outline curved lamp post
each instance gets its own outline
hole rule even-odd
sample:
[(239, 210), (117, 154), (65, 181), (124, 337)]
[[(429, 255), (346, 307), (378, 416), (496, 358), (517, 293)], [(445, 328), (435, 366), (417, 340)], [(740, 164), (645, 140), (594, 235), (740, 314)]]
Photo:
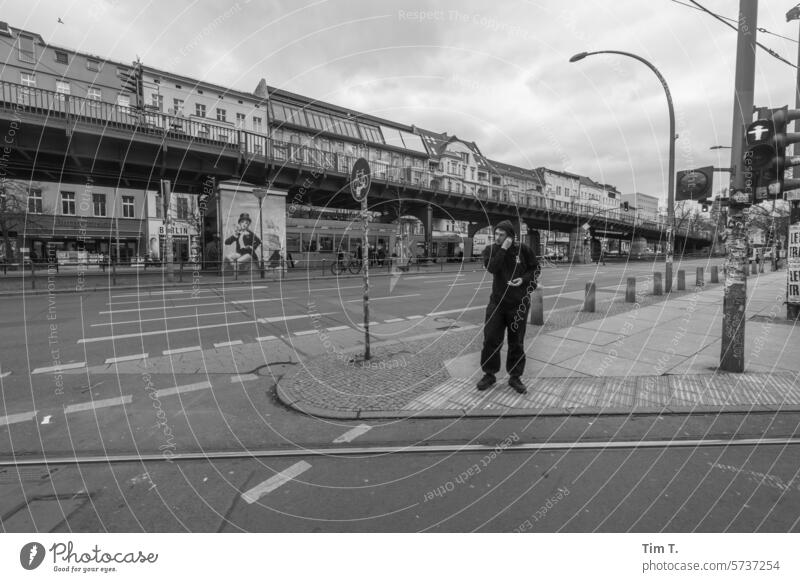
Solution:
[(669, 113), (669, 130), (670, 134), (667, 203), (667, 212), (668, 216), (665, 285), (665, 292), (671, 291), (674, 247), (674, 225), (675, 221), (674, 202), (675, 195), (674, 191), (675, 169), (675, 116), (671, 93), (666, 81), (657, 68), (644, 58), (629, 52), (610, 50), (601, 50), (603, 51), (581, 52), (571, 57), (568, 62), (576, 62), (588, 56), (599, 54), (615, 54), (630, 57), (644, 64), (657, 76), (663, 87), (666, 95)]

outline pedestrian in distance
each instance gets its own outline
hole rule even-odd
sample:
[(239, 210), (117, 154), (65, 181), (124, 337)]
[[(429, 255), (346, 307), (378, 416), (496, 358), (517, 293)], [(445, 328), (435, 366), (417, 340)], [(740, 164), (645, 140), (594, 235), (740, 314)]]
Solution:
[(492, 292), (485, 316), (483, 347), (481, 353), (481, 367), (484, 375), (477, 385), (477, 389), (483, 391), (492, 386), (501, 367), (501, 350), (505, 335), (508, 340), (506, 369), (510, 377), (509, 386), (522, 395), (528, 391), (521, 379), (524, 372), (526, 358), (524, 347), (524, 340), (530, 304), (530, 294), (538, 285), (540, 266), (533, 251), (527, 246), (515, 243), (515, 231), (512, 223), (506, 220), (501, 222), (494, 228), (495, 242), (483, 250), (482, 257), (484, 266), (493, 276)]

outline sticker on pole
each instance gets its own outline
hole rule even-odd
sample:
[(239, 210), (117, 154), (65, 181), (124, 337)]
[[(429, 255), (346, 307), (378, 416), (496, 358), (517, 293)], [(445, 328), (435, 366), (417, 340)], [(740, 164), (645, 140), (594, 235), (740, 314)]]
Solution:
[(350, 190), (354, 199), (359, 202), (363, 201), (368, 195), (371, 184), (371, 174), (369, 164), (367, 160), (363, 158), (359, 158), (355, 162), (351, 171), (350, 182)]

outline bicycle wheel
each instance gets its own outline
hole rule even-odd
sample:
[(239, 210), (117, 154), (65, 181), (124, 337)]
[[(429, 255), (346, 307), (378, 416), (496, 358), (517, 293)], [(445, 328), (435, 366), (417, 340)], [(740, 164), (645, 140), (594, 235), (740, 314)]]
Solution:
[(336, 276), (338, 276), (345, 271), (345, 267), (338, 261), (332, 263), (330, 269), (332, 274)]
[(352, 261), (351, 261), (348, 267), (350, 272), (353, 274), (358, 274), (361, 270), (363, 265), (361, 260), (354, 260)]

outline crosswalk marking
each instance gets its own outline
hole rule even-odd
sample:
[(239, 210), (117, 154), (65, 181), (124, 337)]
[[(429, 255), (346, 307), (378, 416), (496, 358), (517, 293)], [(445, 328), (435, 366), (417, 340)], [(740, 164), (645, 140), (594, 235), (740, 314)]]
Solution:
[(206, 389), (210, 389), (212, 387), (209, 381), (202, 382), (191, 384), (156, 390), (154, 393), (158, 398), (188, 392)]
[(333, 440), (333, 443), (345, 443), (353, 441), (357, 437), (362, 435), (369, 431), (372, 427), (365, 424), (361, 424), (346, 432), (340, 436)]
[(233, 340), (231, 341), (215, 343), (213, 344), (215, 348), (231, 347), (233, 346), (242, 345), (244, 341), (240, 340)]
[(73, 363), (63, 364), (60, 365), (44, 367), (37, 368), (32, 371), (31, 374), (37, 374), (54, 372), (58, 372), (68, 370), (83, 368), (87, 366), (86, 362), (77, 362)]
[(13, 414), (4, 416), (0, 416), (0, 426), (5, 426), (16, 423), (29, 421), (32, 420), (36, 417), (37, 411), (33, 410), (35, 411)]
[(109, 358), (105, 360), (105, 364), (113, 364), (130, 361), (140, 360), (147, 359), (149, 355), (148, 353), (143, 353), (127, 356), (122, 356)]
[(311, 468), (311, 465), (305, 461), (299, 461), (299, 462), (254, 487), (242, 494), (242, 498), (246, 503), (251, 504), (255, 502), (264, 495), (273, 491), (279, 487), (294, 479), (304, 472)]
[(167, 356), (197, 351), (201, 351), (201, 346), (190, 346), (192, 347), (177, 348), (165, 350), (162, 351), (162, 355)]
[(86, 402), (70, 405), (64, 408), (64, 413), (67, 414), (92, 410), (132, 403), (132, 395), (125, 395), (123, 396)]

